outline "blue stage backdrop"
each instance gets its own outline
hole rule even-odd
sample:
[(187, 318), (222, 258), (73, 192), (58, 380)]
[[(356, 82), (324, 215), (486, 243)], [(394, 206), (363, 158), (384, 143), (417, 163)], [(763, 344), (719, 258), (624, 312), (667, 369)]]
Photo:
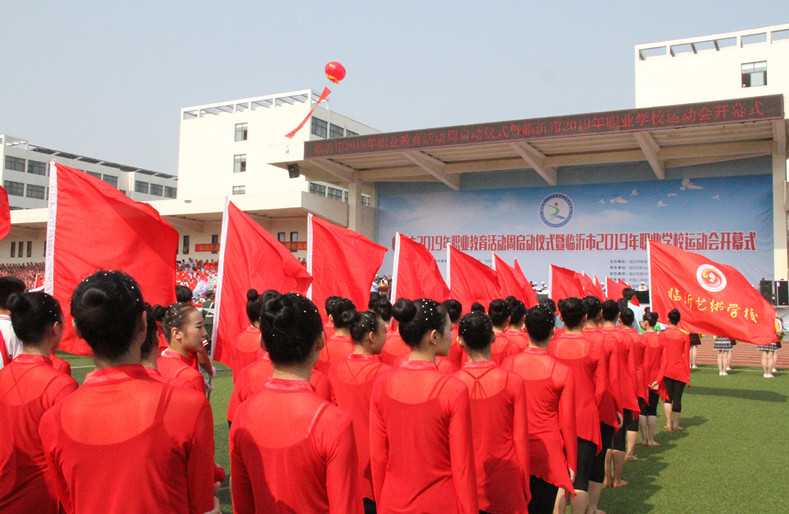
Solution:
[[(451, 191), (443, 185), (421, 184), (380, 184), (378, 191), (378, 243), (392, 249), (394, 235), (398, 231), (427, 246), (433, 253), (446, 278), (446, 245), (450, 244), (490, 265), (493, 251), (511, 264), (516, 257), (529, 280), (548, 282), (550, 263), (599, 276), (602, 282), (606, 276), (623, 279), (635, 287), (642, 281), (648, 282), (646, 241), (652, 239), (702, 254), (714, 260), (734, 266), (756, 286), (761, 278), (773, 279), (772, 184), (771, 175), (756, 175), (560, 186)], [(389, 251), (382, 267), (382, 273), (391, 274), (393, 252)]]

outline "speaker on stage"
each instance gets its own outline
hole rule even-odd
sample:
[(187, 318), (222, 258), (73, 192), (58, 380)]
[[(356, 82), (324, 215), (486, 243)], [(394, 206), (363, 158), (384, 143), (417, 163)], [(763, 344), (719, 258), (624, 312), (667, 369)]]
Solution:
[(775, 281), (775, 305), (782, 306), (789, 306), (789, 282), (785, 281)]
[(773, 282), (769, 280), (764, 280), (764, 279), (760, 281), (759, 289), (760, 293), (770, 304), (774, 304), (773, 287)]

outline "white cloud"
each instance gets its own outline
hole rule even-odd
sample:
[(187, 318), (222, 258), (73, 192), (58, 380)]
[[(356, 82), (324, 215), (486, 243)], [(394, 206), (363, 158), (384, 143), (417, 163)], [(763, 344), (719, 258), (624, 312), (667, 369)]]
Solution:
[(719, 195), (715, 195), (711, 197), (715, 200), (719, 200), (720, 199)]
[(625, 204), (628, 203), (628, 200), (624, 199), (621, 195), (610, 200), (608, 201), (611, 203), (621, 204)]
[(676, 197), (677, 195), (677, 193), (670, 193), (666, 195), (669, 197)]
[(638, 196), (639, 194), (638, 190), (637, 189), (633, 189), (630, 196)]
[(607, 203), (605, 199), (601, 198), (599, 202), (601, 204), (605, 204)]
[(669, 205), (667, 204), (661, 200), (660, 200), (657, 205), (657, 207), (666, 207)]
[(684, 191), (689, 189), (692, 190), (696, 190), (705, 189), (701, 186), (697, 186), (699, 185), (694, 184), (690, 178), (686, 178), (682, 180), (682, 185), (680, 189)]

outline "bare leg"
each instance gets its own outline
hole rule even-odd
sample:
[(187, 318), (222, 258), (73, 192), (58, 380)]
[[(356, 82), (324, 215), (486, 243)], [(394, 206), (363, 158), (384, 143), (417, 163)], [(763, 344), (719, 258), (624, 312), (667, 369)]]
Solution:
[(717, 360), (719, 371), (719, 376), (726, 376), (727, 374), (726, 369), (727, 365), (726, 356), (726, 352), (720, 349), (717, 353)]
[(771, 374), (771, 361), (769, 356), (770, 352), (762, 350), (760, 351), (761, 355), (761, 363), (763, 370), (763, 377), (768, 378)]
[(673, 412), (673, 421), (672, 430), (678, 430), (680, 431), (684, 429), (680, 426), (680, 421), (681, 413), (677, 412)]
[(731, 370), (731, 365), (730, 367), (731, 362), (732, 350), (725, 351), (726, 355), (726, 367), (725, 371), (727, 371), (727, 372)]
[(565, 514), (566, 510), (566, 490), (560, 487), (557, 492), (557, 496), (555, 501), (554, 514)]
[(576, 490), (576, 497), (571, 499), (571, 510), (572, 514), (585, 514), (587, 507), (589, 499), (589, 493), (586, 491)]
[(641, 432), (642, 444), (643, 446), (647, 446), (648, 442), (650, 441), (647, 429), (647, 416), (643, 415), (639, 415), (639, 428)]
[(690, 362), (691, 368), (697, 368), (696, 362), (697, 350), (697, 346), (691, 346), (690, 349)]
[(639, 459), (634, 455), (634, 451), (637, 441), (638, 431), (629, 431), (629, 429), (626, 433), (626, 447), (627, 449), (625, 457), (626, 461), (635, 461)]
[(777, 361), (777, 351), (771, 351), (773, 352), (768, 352), (770, 355), (770, 360), (771, 364), (770, 365), (771, 373), (773, 373), (777, 372), (777, 367), (776, 369)]
[(666, 419), (666, 428), (670, 430), (672, 426), (672, 404), (667, 402), (663, 403), (665, 417)]
[(608, 449), (606, 455), (604, 468), (605, 472), (604, 484), (608, 487), (612, 487), (613, 485), (612, 479), (613, 473), (612, 463), (613, 453), (613, 449)]
[(624, 465), (625, 457), (625, 452), (614, 450), (613, 453), (613, 467), (614, 471), (613, 486), (616, 488), (627, 486), (630, 483), (622, 479), (622, 474)]
[(598, 482), (590, 481), (589, 484), (589, 489), (588, 493), (589, 497), (589, 501), (587, 509), (587, 514), (597, 514), (602, 512), (598, 510), (598, 506), (601, 494), (603, 484)]
[(647, 416), (647, 430), (648, 438), (647, 440), (649, 445), (653, 446), (657, 446), (660, 444), (655, 441), (655, 437), (657, 421), (657, 416)]

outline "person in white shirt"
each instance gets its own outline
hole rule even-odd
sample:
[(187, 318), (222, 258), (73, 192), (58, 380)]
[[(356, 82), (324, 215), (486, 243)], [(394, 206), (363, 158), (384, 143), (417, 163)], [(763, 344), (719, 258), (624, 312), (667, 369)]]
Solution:
[(6, 362), (14, 359), (22, 350), (22, 345), (14, 332), (10, 316), (10, 311), (7, 305), (9, 297), (13, 294), (22, 294), (25, 290), (25, 284), (18, 278), (11, 276), (0, 277), (0, 329), (5, 345), (4, 351), (0, 352), (3, 358), (0, 361), (0, 367), (4, 366)]
[(635, 290), (632, 288), (626, 288), (622, 290), (622, 295), (627, 302), (627, 307), (633, 311), (635, 318), (637, 322), (636, 324), (639, 328), (639, 333), (643, 332), (643, 328), (641, 328), (640, 323), (643, 319), (644, 314), (643, 310), (640, 306), (633, 304), (633, 299), (635, 296)]

